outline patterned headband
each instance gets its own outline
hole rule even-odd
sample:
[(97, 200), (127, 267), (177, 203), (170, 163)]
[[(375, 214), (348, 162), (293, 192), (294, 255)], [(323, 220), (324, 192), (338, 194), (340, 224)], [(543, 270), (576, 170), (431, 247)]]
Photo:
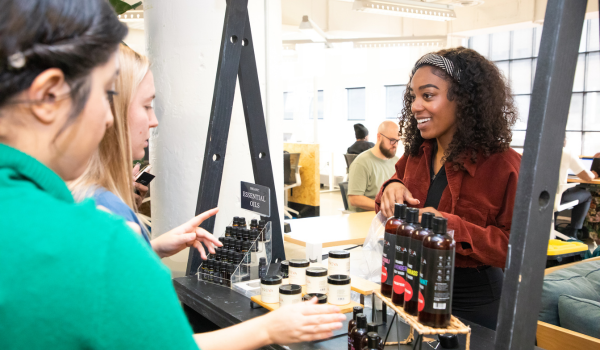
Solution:
[(454, 67), (454, 64), (448, 59), (442, 56), (433, 53), (429, 53), (422, 57), (415, 65), (412, 71), (411, 78), (415, 74), (418, 69), (424, 65), (429, 65), (437, 67), (443, 70), (449, 75), (454, 78), (458, 82), (460, 82), (460, 69)]

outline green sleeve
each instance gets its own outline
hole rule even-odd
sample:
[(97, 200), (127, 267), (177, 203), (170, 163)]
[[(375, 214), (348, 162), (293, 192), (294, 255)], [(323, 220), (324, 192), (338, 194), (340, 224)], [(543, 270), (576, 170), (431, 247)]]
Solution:
[(118, 226), (113, 235), (109, 235), (110, 242), (104, 263), (106, 267), (99, 272), (99, 279), (98, 302), (99, 314), (97, 328), (101, 349), (161, 349), (198, 349), (192, 335), (192, 330), (179, 302), (171, 280), (170, 272), (160, 261), (153, 251), (126, 226)]
[(369, 175), (367, 169), (360, 159), (356, 159), (351, 165), (349, 170), (348, 181), (348, 195), (362, 195), (364, 196), (367, 190), (368, 180)]

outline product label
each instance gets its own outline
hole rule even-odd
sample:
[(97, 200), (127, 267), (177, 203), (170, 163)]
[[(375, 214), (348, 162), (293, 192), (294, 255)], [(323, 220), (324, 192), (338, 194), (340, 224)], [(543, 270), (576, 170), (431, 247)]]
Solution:
[(281, 285), (269, 285), (261, 284), (261, 300), (265, 303), (278, 303), (279, 301), (279, 286)]
[(302, 285), (306, 285), (306, 268), (295, 268), (290, 266), (289, 269), (289, 283), (291, 284)]
[(425, 312), (436, 314), (447, 314), (451, 313), (454, 260), (454, 250), (436, 250), (428, 248), (423, 248), (421, 267), (422, 275), (420, 288), (423, 293)]
[(382, 258), (382, 270), (381, 283), (384, 283), (388, 285), (393, 285), (393, 277), (394, 273), (393, 270), (395, 255), (396, 235), (385, 232), (384, 238), (384, 242)]
[(335, 305), (345, 305), (350, 303), (351, 287), (349, 283), (348, 285), (329, 285), (328, 288), (329, 289), (328, 296), (328, 303)]
[(416, 301), (418, 300), (419, 282), (419, 273), (421, 256), (422, 248), (422, 242), (418, 240), (412, 239), (409, 238), (409, 245), (407, 261), (406, 268), (407, 266), (406, 275), (406, 284), (405, 289), (408, 290), (408, 286), (410, 286), (410, 293), (405, 292), (405, 301), (410, 301), (408, 300)]
[(404, 236), (396, 236), (395, 253), (394, 270), (393, 289), (395, 294), (400, 294), (404, 293), (405, 286), (406, 280), (406, 259), (407, 247), (406, 243), (408, 238)]
[(348, 275), (350, 274), (350, 259), (348, 258), (341, 259), (333, 258), (328, 258), (328, 275), (333, 275), (337, 274)]
[(259, 185), (241, 181), (241, 208), (258, 213), (264, 216), (270, 217), (270, 188), (266, 186)]
[(280, 306), (292, 305), (301, 302), (301, 294), (289, 295), (279, 293), (279, 300)]
[(307, 283), (307, 293), (310, 293), (327, 294), (328, 287), (327, 278), (326, 276), (320, 277), (314, 277), (308, 276), (306, 277)]

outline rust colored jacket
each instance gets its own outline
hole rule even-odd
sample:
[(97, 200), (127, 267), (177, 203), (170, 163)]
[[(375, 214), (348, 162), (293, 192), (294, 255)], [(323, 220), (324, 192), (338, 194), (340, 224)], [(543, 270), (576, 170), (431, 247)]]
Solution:
[[(456, 242), (456, 267), (473, 267), (488, 265), (504, 268), (506, 259), (515, 197), (516, 193), (521, 157), (515, 150), (510, 149), (501, 153), (493, 154), (489, 157), (479, 156), (476, 163), (466, 160), (464, 166), (466, 170), (455, 170), (453, 165), (447, 162), (445, 166), (448, 184), (442, 195), (437, 209), (448, 221), (448, 230), (454, 230), (454, 238)], [(384, 183), (375, 200), (375, 211), (379, 212), (382, 193), (386, 186), (392, 182), (402, 182), (419, 202), (419, 209), (425, 204), (430, 184), (431, 153), (433, 149), (433, 141), (427, 141), (422, 144), (418, 155), (414, 157), (403, 155), (395, 165), (396, 173)]]

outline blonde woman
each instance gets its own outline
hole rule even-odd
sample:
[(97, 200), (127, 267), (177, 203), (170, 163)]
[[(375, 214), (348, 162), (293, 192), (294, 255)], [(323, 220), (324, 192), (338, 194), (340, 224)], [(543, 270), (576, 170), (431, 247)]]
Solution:
[[(150, 130), (159, 125), (151, 105), (155, 95), (154, 82), (148, 59), (121, 43), (118, 55), (120, 66), (120, 73), (115, 85), (116, 92), (111, 103), (114, 116), (113, 128), (108, 129), (100, 144), (99, 149), (90, 162), (84, 174), (70, 185), (71, 189), (76, 200), (80, 201), (91, 196), (98, 206), (126, 220), (129, 225), (139, 232), (161, 258), (173, 255), (187, 247), (193, 246), (198, 249), (202, 257), (207, 258), (201, 242), (206, 243), (210, 253), (215, 254), (212, 243), (221, 246), (215, 237), (196, 225), (197, 217), (187, 223), (172, 230), (151, 241), (144, 226), (137, 218), (131, 167), (132, 159), (141, 159), (144, 155), (144, 148), (148, 146)], [(217, 214), (218, 208), (203, 213), (208, 217)]]

